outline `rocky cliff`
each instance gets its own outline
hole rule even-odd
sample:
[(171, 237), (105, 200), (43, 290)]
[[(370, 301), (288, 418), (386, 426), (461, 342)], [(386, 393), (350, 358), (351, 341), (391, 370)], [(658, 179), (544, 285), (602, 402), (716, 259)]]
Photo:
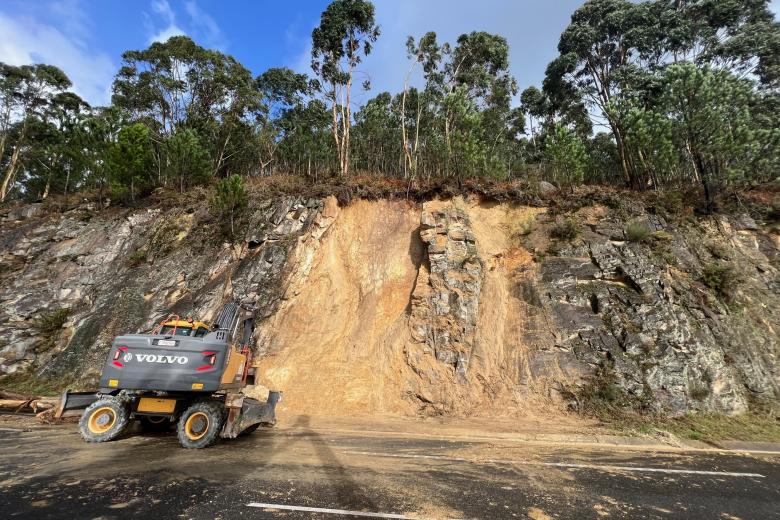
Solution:
[(501, 414), (518, 414), (567, 409), (592, 395), (625, 406), (675, 413), (702, 409), (736, 414), (753, 407), (777, 406), (780, 393), (780, 240), (779, 230), (743, 215), (670, 216), (637, 200), (620, 199), (545, 207), (457, 198), (416, 203), (394, 200), (356, 201), (341, 207), (334, 198), (285, 198), (253, 201), (245, 221), (245, 238), (234, 245), (223, 241), (217, 223), (198, 202), (161, 203), (152, 208), (95, 210), (87, 204), (61, 214), (36, 205), (7, 208), (0, 217), (0, 372), (11, 378), (32, 377), (60, 387), (94, 385), (114, 334), (146, 330), (170, 311), (211, 319), (223, 301), (233, 297), (258, 305), (261, 320), (256, 332), (256, 363), (262, 384), (285, 390), (285, 408), (300, 413)]

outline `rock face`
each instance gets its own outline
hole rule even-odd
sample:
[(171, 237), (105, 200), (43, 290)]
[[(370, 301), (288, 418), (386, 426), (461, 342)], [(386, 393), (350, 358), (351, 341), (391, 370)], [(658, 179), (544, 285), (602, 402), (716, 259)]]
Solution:
[[(147, 330), (169, 313), (190, 314), (212, 319), (225, 298), (234, 296), (257, 303), (264, 315), (271, 315), (279, 299), (278, 289), (289, 249), (295, 245), (295, 237), (304, 231), (322, 208), (322, 200), (291, 199), (261, 203), (254, 209), (251, 220), (263, 223), (252, 228), (252, 236), (243, 245), (232, 246), (221, 241), (219, 233), (207, 214), (180, 207), (164, 212), (157, 208), (94, 216), (90, 211), (74, 210), (63, 215), (51, 215), (35, 220), (19, 220), (17, 211), (6, 216), (0, 238), (2, 269), (0, 295), (0, 372), (9, 374), (32, 369), (41, 377), (58, 381), (73, 381), (82, 385), (95, 384), (113, 336), (123, 332)], [(67, 313), (67, 320), (59, 331), (41, 330), (41, 319), (60, 311)], [(262, 240), (263, 248), (252, 245)]]
[(412, 298), (411, 326), (413, 339), (425, 344), (438, 360), (454, 367), (458, 375), (465, 376), (474, 345), (482, 280), (482, 262), (477, 251), (469, 217), (465, 211), (459, 208), (447, 208), (435, 203), (427, 203), (422, 206), (420, 236), (427, 247), (427, 264), (421, 270)]
[[(234, 297), (257, 306), (256, 363), (264, 384), (285, 390), (285, 409), (299, 413), (517, 414), (566, 409), (584, 389), (601, 384), (623, 405), (677, 414), (700, 409), (736, 413), (758, 406), (777, 406), (780, 395), (780, 238), (778, 231), (743, 214), (670, 222), (640, 206), (629, 210), (590, 205), (559, 216), (538, 208), (456, 199), (414, 205), (400, 201), (358, 201), (340, 208), (334, 199), (285, 198), (253, 202), (245, 219), (245, 236), (234, 246), (222, 240), (218, 224), (201, 205), (96, 211), (86, 206), (62, 214), (49, 212), (42, 205), (16, 206), (0, 214), (0, 374), (42, 378), (57, 386), (94, 386), (113, 335), (146, 330), (169, 313), (192, 314), (209, 321), (223, 302)], [(565, 234), (556, 230), (565, 219), (571, 229)]]

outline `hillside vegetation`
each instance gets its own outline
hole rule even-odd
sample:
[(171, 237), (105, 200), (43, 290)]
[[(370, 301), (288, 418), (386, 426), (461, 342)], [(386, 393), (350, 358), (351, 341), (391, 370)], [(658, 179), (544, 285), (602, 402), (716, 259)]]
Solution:
[[(443, 42), (432, 32), (410, 36), (405, 49), (409, 65), (400, 92), (381, 92), (361, 106), (354, 103), (361, 63), (381, 36), (381, 20), (375, 20), (373, 4), (364, 0), (335, 0), (328, 5), (312, 35), (312, 75), (274, 67), (256, 76), (229, 54), (201, 47), (184, 35), (124, 53), (109, 107), (90, 107), (71, 91), (67, 75), (52, 65), (0, 66), (0, 199), (42, 200), (59, 193), (66, 207), (73, 192), (88, 189), (98, 193), (101, 202), (133, 203), (161, 186), (182, 192), (235, 175), (245, 178), (277, 174), (300, 177), (306, 185), (336, 176), (349, 183), (358, 174), (400, 179), (412, 190), (422, 183), (475, 179), (549, 181), (561, 188), (594, 183), (640, 190), (696, 190), (705, 210), (712, 210), (719, 193), (736, 187), (774, 181), (780, 164), (780, 28), (765, 0), (588, 0), (573, 15), (558, 44), (558, 56), (549, 64), (543, 84), (521, 92), (509, 71), (509, 55), (537, 50), (511, 49), (502, 35), (476, 31), (460, 35), (454, 42)], [(221, 207), (228, 221), (241, 206), (240, 180), (222, 188)]]

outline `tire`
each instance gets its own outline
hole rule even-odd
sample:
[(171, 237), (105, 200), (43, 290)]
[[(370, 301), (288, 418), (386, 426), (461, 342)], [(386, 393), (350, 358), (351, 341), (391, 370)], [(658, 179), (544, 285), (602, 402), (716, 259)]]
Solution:
[(173, 424), (168, 417), (152, 416), (143, 416), (138, 418), (142, 431), (151, 433), (158, 432), (166, 432), (170, 431)]
[(79, 422), (79, 431), (86, 442), (106, 442), (116, 439), (125, 432), (130, 424), (129, 406), (121, 400), (112, 396), (103, 396), (86, 409)]
[(214, 401), (200, 401), (194, 403), (183, 412), (178, 422), (177, 433), (181, 446), (188, 449), (199, 449), (209, 447), (217, 441), (225, 419), (225, 409), (222, 403)]
[(256, 423), (256, 424), (251, 425), (239, 433), (239, 437), (246, 436), (250, 435), (251, 434), (257, 430), (261, 425), (260, 423)]

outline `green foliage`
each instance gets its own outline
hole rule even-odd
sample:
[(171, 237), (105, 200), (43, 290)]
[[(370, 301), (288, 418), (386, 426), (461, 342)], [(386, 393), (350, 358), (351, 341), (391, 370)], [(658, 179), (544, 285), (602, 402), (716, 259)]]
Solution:
[(549, 232), (550, 236), (553, 238), (566, 241), (570, 241), (576, 239), (580, 233), (580, 228), (576, 221), (572, 218), (566, 218), (555, 223), (551, 228)]
[(111, 172), (111, 182), (112, 192), (122, 199), (128, 193), (131, 201), (135, 201), (136, 194), (149, 188), (152, 184), (153, 174), (152, 168), (154, 163), (148, 127), (141, 123), (135, 123), (124, 127), (119, 131), (117, 141), (108, 149), (107, 160), (108, 167)]
[(555, 126), (551, 135), (547, 136), (544, 153), (546, 159), (552, 168), (554, 180), (561, 186), (573, 187), (582, 183), (587, 162), (587, 155), (583, 141), (565, 126), (559, 124)]
[(137, 267), (141, 265), (147, 261), (147, 250), (143, 248), (139, 248), (128, 256), (127, 261), (128, 266), (133, 267)]
[(732, 294), (739, 284), (741, 280), (735, 269), (729, 264), (723, 261), (713, 261), (705, 265), (702, 270), (701, 280), (719, 296), (727, 300), (732, 299)]
[(231, 239), (235, 237), (235, 221), (247, 206), (248, 200), (246, 189), (242, 178), (237, 175), (233, 175), (220, 181), (216, 187), (214, 198), (212, 200), (212, 206), (214, 210), (218, 212), (223, 220), (229, 223), (229, 230)]
[(631, 242), (641, 243), (646, 241), (651, 237), (651, 232), (646, 223), (639, 221), (632, 221), (626, 226), (625, 233), (626, 239)]
[(619, 381), (614, 369), (611, 365), (601, 365), (585, 384), (579, 387), (573, 392), (578, 411), (583, 414), (599, 418), (599, 419), (612, 421), (620, 419), (630, 412), (643, 412), (647, 410), (649, 397), (645, 395), (637, 396), (628, 394), (619, 385)]
[(71, 310), (67, 308), (61, 308), (42, 313), (33, 323), (33, 327), (37, 333), (46, 335), (58, 333), (67, 320), (71, 313)]
[(202, 147), (197, 133), (191, 129), (185, 129), (178, 132), (171, 137), (166, 144), (167, 158), (167, 170), (170, 177), (178, 180), (179, 188), (182, 193), (189, 187), (193, 185), (206, 183), (210, 177), (211, 163), (207, 150)]
[(352, 172), (402, 178), (412, 190), (418, 182), (454, 181), (459, 184), (474, 178), (536, 181), (547, 176), (563, 188), (592, 183), (686, 193), (703, 192), (707, 210), (715, 210), (716, 199), (730, 189), (773, 182), (780, 167), (780, 26), (764, 0), (704, 0), (692, 2), (609, 0), (587, 0), (575, 11), (560, 38), (557, 56), (548, 66), (542, 87), (530, 86), (520, 94), (509, 68), (510, 49), (505, 36), (479, 31), (466, 32), (450, 43), (440, 41), (434, 31), (407, 39), (405, 49), (409, 63), (401, 92), (383, 92), (361, 104), (352, 93), (362, 63), (380, 36), (373, 4), (367, 0), (334, 0), (326, 6), (311, 37), (314, 79), (286, 68), (271, 68), (255, 77), (232, 56), (200, 46), (184, 35), (124, 53), (109, 107), (91, 108), (68, 89), (71, 83), (61, 70), (49, 65), (0, 66), (0, 201), (12, 196), (37, 201), (53, 194), (64, 195), (64, 209), (73, 190), (95, 189), (102, 204), (109, 198), (132, 201), (162, 186), (183, 191), (216, 178), (293, 174), (315, 182), (335, 173), (345, 176)]
[(38, 318), (33, 321), (32, 326), (36, 333), (42, 337), (34, 346), (35, 352), (44, 352), (50, 350), (55, 346), (61, 332), (63, 326), (71, 314), (71, 310), (67, 308), (59, 308), (49, 311), (43, 312)]

